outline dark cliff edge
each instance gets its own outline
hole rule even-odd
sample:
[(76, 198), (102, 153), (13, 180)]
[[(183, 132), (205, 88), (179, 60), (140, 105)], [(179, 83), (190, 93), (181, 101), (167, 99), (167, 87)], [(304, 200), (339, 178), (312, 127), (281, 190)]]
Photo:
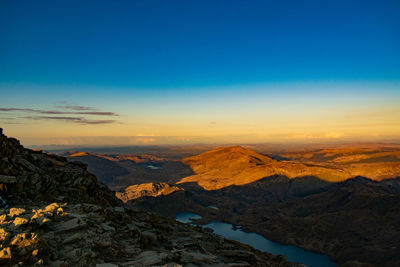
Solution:
[(68, 161), (63, 157), (32, 150), (26, 149), (16, 139), (6, 137), (0, 128), (0, 265), (10, 266), (14, 265), (83, 266), (302, 266), (299, 264), (286, 262), (285, 257), (261, 252), (250, 247), (207, 232), (200, 228), (187, 225), (140, 210), (131, 210), (123, 208), (112, 192), (92, 174), (88, 172), (85, 164)]

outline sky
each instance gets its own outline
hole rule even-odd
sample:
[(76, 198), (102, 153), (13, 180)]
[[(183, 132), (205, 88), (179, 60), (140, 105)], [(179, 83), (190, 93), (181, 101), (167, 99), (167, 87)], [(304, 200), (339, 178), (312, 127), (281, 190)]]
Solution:
[(250, 1), (51, 1), (0, 1), (0, 125), (8, 136), (16, 137), (26, 146), (52, 144), (78, 146), (222, 143), (329, 142), (400, 140), (400, 1)]

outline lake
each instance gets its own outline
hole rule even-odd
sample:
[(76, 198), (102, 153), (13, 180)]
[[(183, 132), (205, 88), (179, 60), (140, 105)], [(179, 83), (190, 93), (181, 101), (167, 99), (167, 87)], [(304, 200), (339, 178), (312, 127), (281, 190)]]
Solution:
[[(310, 252), (295, 246), (282, 244), (268, 240), (262, 236), (255, 233), (247, 233), (239, 229), (234, 230), (231, 224), (219, 222), (212, 222), (212, 223), (201, 226), (213, 229), (214, 233), (223, 236), (228, 239), (235, 240), (245, 244), (247, 244), (259, 250), (271, 253), (271, 254), (286, 255), (288, 261), (301, 263), (306, 265), (309, 267), (333, 267), (338, 265), (329, 259), (326, 255)], [(176, 220), (186, 223), (192, 223), (191, 219), (199, 219), (202, 217), (198, 214), (187, 212), (176, 214)]]
[(147, 167), (153, 170), (158, 170), (162, 168), (160, 167), (159, 167), (152, 165), (148, 165)]

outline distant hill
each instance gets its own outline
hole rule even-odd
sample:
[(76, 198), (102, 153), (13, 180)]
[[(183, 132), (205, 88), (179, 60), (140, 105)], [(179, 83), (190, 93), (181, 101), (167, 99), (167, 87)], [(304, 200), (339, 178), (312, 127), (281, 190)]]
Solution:
[[(232, 185), (242, 185), (250, 183), (269, 176), (278, 175), (282, 175), (292, 178), (307, 176), (314, 176), (326, 181), (335, 182), (342, 181), (359, 175), (368, 177), (374, 180), (379, 180), (396, 177), (400, 175), (400, 161), (397, 160), (397, 151), (391, 154), (385, 153), (378, 154), (375, 158), (393, 156), (395, 161), (373, 161), (369, 162), (361, 161), (354, 163), (351, 157), (347, 163), (341, 154), (337, 154), (343, 158), (338, 157), (335, 161), (310, 161), (304, 160), (304, 157), (316, 157), (312, 152), (302, 153), (284, 154), (285, 158), (303, 159), (302, 161), (286, 160), (278, 160), (273, 158), (239, 146), (219, 148), (194, 156), (183, 159), (182, 162), (188, 165), (196, 174), (186, 177), (180, 180), (178, 184), (190, 182), (195, 182), (199, 185), (208, 190), (213, 190), (223, 188)], [(370, 155), (364, 154), (363, 160), (370, 159)]]
[(194, 174), (189, 167), (178, 160), (173, 160), (159, 156), (145, 154), (137, 155), (127, 154), (123, 155), (113, 154), (103, 154), (90, 152), (72, 151), (59, 153), (67, 158), (71, 161), (79, 161), (88, 165), (88, 170), (96, 175), (99, 179), (112, 189), (118, 191), (123, 191), (126, 187), (137, 184), (153, 183), (162, 183), (166, 182), (170, 183), (174, 183), (184, 177)]

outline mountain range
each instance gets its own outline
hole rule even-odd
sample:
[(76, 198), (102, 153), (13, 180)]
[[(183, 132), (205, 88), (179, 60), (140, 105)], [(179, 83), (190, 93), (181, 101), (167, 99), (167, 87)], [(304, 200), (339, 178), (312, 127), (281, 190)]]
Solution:
[(188, 225), (141, 210), (125, 208), (112, 191), (87, 170), (85, 164), (78, 162), (70, 162), (64, 157), (26, 149), (16, 139), (6, 137), (0, 128), (0, 266), (95, 266), (99, 267), (130, 266), (166, 266), (170, 267), (189, 266), (302, 266), (299, 264), (287, 262), (284, 257), (258, 251), (246, 245), (231, 241), (210, 233), (201, 228)]
[[(130, 174), (119, 176), (109, 184), (114, 186), (126, 176), (131, 184), (120, 190), (117, 195), (122, 198), (128, 207), (143, 209), (171, 218), (180, 212), (195, 212), (203, 217), (197, 223), (205, 224), (214, 221), (224, 221), (241, 227), (246, 231), (258, 233), (274, 241), (298, 246), (308, 250), (326, 254), (332, 259), (346, 266), (359, 266), (359, 264), (369, 264), (373, 266), (394, 266), (400, 264), (398, 240), (400, 240), (400, 226), (397, 219), (400, 214), (400, 174), (399, 148), (394, 145), (365, 144), (352, 147), (348, 145), (328, 148), (316, 148), (270, 153), (259, 153), (253, 150), (239, 146), (217, 148), (203, 153), (178, 160), (165, 158), (150, 159), (137, 163), (127, 158), (122, 159), (117, 155), (107, 155), (116, 166), (132, 166)], [(90, 155), (93, 157), (106, 158), (102, 155)], [(135, 169), (142, 171), (135, 173)]]

